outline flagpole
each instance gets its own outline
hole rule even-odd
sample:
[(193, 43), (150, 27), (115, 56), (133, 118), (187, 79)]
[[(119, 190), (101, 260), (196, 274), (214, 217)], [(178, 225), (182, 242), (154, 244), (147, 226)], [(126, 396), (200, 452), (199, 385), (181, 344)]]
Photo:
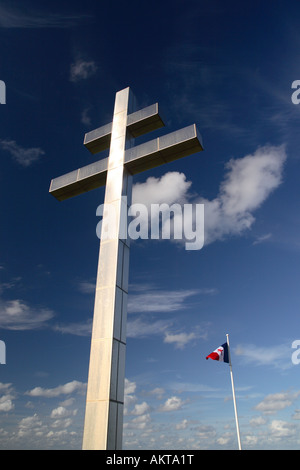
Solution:
[(238, 444), (239, 450), (242, 450), (241, 445), (240, 435), (238, 419), (237, 412), (236, 402), (234, 385), (232, 369), (231, 358), (229, 342), (229, 336), (230, 335), (226, 334), (227, 339), (228, 351), (229, 360), (230, 372), (232, 388), (233, 398), (234, 407), (236, 426), (237, 432)]

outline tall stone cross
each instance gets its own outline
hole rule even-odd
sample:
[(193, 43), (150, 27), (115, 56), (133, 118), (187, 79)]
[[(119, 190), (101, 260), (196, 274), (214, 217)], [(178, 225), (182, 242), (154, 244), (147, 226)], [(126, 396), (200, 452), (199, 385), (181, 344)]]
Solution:
[(54, 197), (61, 201), (102, 186), (106, 185), (102, 228), (106, 223), (106, 205), (114, 204), (117, 237), (100, 240), (100, 246), (95, 295), (94, 312), (90, 354), (90, 358), (83, 439), (83, 449), (96, 450), (116, 450), (122, 447), (124, 389), (126, 334), (129, 258), (129, 240), (120, 233), (121, 225), (122, 211), (127, 210), (131, 203), (132, 185), (132, 175), (203, 150), (200, 138), (195, 125), (190, 126), (137, 146), (133, 146), (133, 139), (141, 135), (159, 128), (164, 125), (158, 113), (157, 103), (138, 111), (134, 109), (134, 99), (129, 87), (116, 93), (113, 118), (111, 123), (85, 134), (84, 144), (91, 153), (95, 154), (109, 148), (109, 156), (52, 180), (49, 191)]

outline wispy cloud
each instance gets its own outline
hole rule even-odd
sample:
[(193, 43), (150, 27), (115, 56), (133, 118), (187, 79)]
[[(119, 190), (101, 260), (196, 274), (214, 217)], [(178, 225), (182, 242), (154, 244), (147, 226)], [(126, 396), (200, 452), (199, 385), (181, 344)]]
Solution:
[(256, 410), (261, 412), (265, 415), (269, 415), (277, 413), (277, 412), (286, 408), (292, 405), (295, 400), (299, 397), (300, 393), (298, 390), (298, 392), (284, 391), (285, 392), (276, 393), (267, 395), (264, 399), (255, 406)]
[[(216, 51), (209, 46), (206, 46), (193, 44), (189, 41), (174, 45), (164, 50), (164, 54), (163, 67), (167, 76), (173, 77), (176, 76), (176, 81), (172, 79), (168, 81), (168, 90), (167, 94), (170, 98), (169, 107), (178, 120), (183, 120), (183, 115), (182, 111), (184, 108), (184, 117), (188, 115), (193, 119), (198, 116), (197, 121), (201, 129), (214, 129), (214, 132), (223, 132), (226, 136), (243, 137), (247, 134), (248, 130), (242, 127), (240, 123), (235, 119), (232, 100), (229, 104), (227, 97), (227, 91), (226, 84), (234, 82), (240, 77), (241, 83), (242, 79), (240, 67), (229, 66), (221, 61), (217, 64), (212, 64), (211, 59)], [(217, 91), (221, 88), (225, 92), (221, 94)], [(175, 101), (172, 97), (176, 96)]]
[[(172, 313), (180, 310), (189, 308), (188, 298), (198, 294), (207, 295), (215, 294), (215, 289), (205, 288), (197, 290), (190, 290), (168, 291), (156, 289), (154, 285), (142, 284), (140, 285), (132, 286), (128, 298), (128, 313), (133, 314), (129, 316), (127, 323), (127, 337), (134, 338), (141, 338), (151, 336), (160, 336), (165, 337), (165, 342), (174, 344), (177, 347), (183, 347), (195, 338), (205, 335), (205, 331), (199, 328), (192, 335), (180, 332), (170, 333), (174, 323), (174, 318), (162, 319), (150, 318), (148, 314), (167, 313)], [(63, 334), (71, 334), (79, 336), (90, 336), (92, 328), (92, 318), (78, 323), (55, 324), (52, 329)], [(95, 286), (94, 282), (86, 281), (79, 281), (78, 286), (81, 293), (88, 294), (93, 294), (95, 290)]]
[(131, 313), (156, 312), (172, 312), (188, 308), (188, 303), (186, 302), (188, 298), (199, 293), (199, 291), (195, 289), (189, 289), (187, 290), (170, 291), (162, 290), (150, 290), (146, 292), (134, 294), (130, 294), (128, 301), (128, 312)]
[(81, 122), (86, 126), (90, 126), (91, 124), (91, 119), (89, 115), (90, 107), (87, 107), (82, 111), (81, 116)]
[(40, 148), (26, 148), (22, 147), (12, 140), (0, 140), (0, 146), (4, 151), (8, 151), (15, 161), (24, 167), (28, 167), (34, 162), (40, 159), (41, 156), (45, 155), (45, 151)]
[(220, 392), (220, 389), (217, 389), (208, 385), (199, 383), (177, 382), (171, 382), (167, 384), (168, 388), (178, 393), (189, 392), (193, 393), (204, 392)]
[(88, 320), (81, 322), (73, 323), (61, 324), (57, 324), (51, 327), (53, 331), (55, 331), (64, 334), (69, 334), (77, 336), (90, 336), (92, 331), (92, 319), (88, 319)]
[(95, 293), (95, 288), (96, 282), (86, 281), (80, 281), (78, 284), (78, 288), (81, 293), (86, 294), (90, 294)]
[(261, 244), (262, 243), (268, 240), (272, 237), (272, 234), (270, 233), (263, 235), (257, 237), (255, 241), (254, 240), (253, 245)]
[(68, 395), (74, 393), (74, 392), (79, 393), (84, 393), (86, 389), (86, 384), (75, 380), (62, 385), (60, 385), (54, 388), (48, 388), (48, 389), (40, 387), (36, 387), (31, 390), (27, 391), (26, 394), (32, 397), (45, 397), (50, 398), (57, 397), (61, 395)]
[(207, 336), (207, 324), (205, 327), (195, 326), (194, 327), (193, 331), (189, 333), (185, 332), (166, 332), (164, 338), (164, 343), (170, 344), (174, 345), (176, 349), (183, 349), (190, 343), (194, 344), (196, 340), (200, 338), (205, 339)]
[[(177, 328), (174, 332), (174, 325), (177, 321), (173, 318), (156, 319), (155, 315), (162, 313), (173, 313), (190, 307), (188, 300), (191, 297), (197, 295), (213, 295), (217, 293), (217, 289), (213, 288), (201, 288), (197, 289), (173, 291), (159, 290), (152, 284), (131, 284), (128, 299), (128, 313), (131, 313), (127, 321), (127, 338), (143, 338), (151, 336), (161, 336), (164, 343), (173, 345), (178, 349), (182, 349), (189, 344), (200, 338), (206, 338), (208, 324), (198, 325), (189, 333)], [(72, 334), (80, 336), (87, 336), (91, 334), (92, 324), (92, 319), (80, 323), (58, 324), (52, 328), (56, 331), (67, 334)], [(88, 294), (94, 293), (95, 289), (95, 283), (88, 281), (79, 281), (78, 286), (81, 293)]]
[(96, 63), (93, 61), (88, 61), (80, 59), (78, 59), (75, 63), (71, 64), (70, 71), (70, 81), (72, 82), (76, 82), (87, 79), (88, 78), (95, 74), (95, 73), (97, 69)]
[[(46, 307), (37, 305), (33, 305), (29, 302), (19, 298), (18, 294), (12, 292), (22, 287), (22, 277), (19, 276), (0, 283), (0, 328), (7, 330), (19, 331), (34, 330), (51, 327), (51, 321), (55, 316), (54, 311)], [(11, 299), (6, 299), (4, 295), (8, 296), (10, 294)]]
[(146, 319), (140, 316), (134, 319), (129, 318), (127, 322), (127, 337), (132, 338), (141, 338), (150, 336), (163, 335), (166, 331), (166, 330), (172, 326), (173, 322), (172, 320), (160, 320)]
[(27, 5), (15, 7), (4, 5), (2, 1), (0, 8), (0, 28), (4, 28), (8, 29), (15, 28), (29, 29), (44, 28), (64, 28), (73, 26), (83, 19), (90, 18), (86, 15), (76, 15), (72, 14), (68, 15), (59, 14), (55, 14), (43, 11), (30, 10)]
[(27, 303), (22, 300), (17, 299), (15, 300), (9, 300), (5, 301), (0, 299), (0, 327), (3, 329), (19, 331), (22, 330), (31, 330), (43, 328), (48, 326), (50, 320), (54, 317), (54, 313), (52, 310), (45, 308), (40, 308), (32, 307)]
[(193, 332), (188, 334), (188, 333), (183, 332), (181, 333), (174, 334), (170, 333), (166, 333), (165, 335), (164, 342), (170, 344), (174, 344), (176, 348), (181, 349), (182, 349), (189, 343), (193, 340), (195, 340), (197, 337), (196, 333)]
[(1, 294), (7, 290), (14, 288), (19, 282), (23, 278), (19, 277), (17, 277), (7, 282), (0, 283), (0, 294)]
[(206, 339), (208, 325), (195, 325), (192, 332), (181, 331), (184, 329), (173, 326), (178, 322), (174, 319), (162, 319), (156, 320), (155, 318), (151, 318), (140, 315), (133, 319), (130, 316), (127, 323), (127, 338), (143, 338), (151, 336), (160, 336), (165, 344), (169, 344), (175, 347), (175, 349), (183, 349), (190, 345), (195, 345), (198, 339)]
[(266, 346), (262, 347), (251, 344), (246, 344), (242, 345), (238, 345), (234, 350), (235, 355), (240, 356), (244, 363), (262, 366), (270, 366), (275, 368), (284, 369), (282, 370), (292, 367), (291, 356), (292, 352), (290, 344), (278, 344), (274, 346)]

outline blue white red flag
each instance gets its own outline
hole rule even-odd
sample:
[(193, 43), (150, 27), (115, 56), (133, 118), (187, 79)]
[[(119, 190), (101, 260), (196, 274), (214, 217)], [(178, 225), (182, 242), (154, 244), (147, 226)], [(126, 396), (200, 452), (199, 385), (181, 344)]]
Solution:
[(228, 344), (226, 343), (224, 343), (215, 350), (210, 354), (206, 357), (206, 359), (210, 358), (217, 361), (229, 363)]

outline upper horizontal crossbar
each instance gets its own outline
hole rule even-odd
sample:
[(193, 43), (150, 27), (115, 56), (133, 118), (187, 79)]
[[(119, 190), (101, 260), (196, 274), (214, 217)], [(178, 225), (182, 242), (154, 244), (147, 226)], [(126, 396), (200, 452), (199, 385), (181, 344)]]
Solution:
[[(164, 124), (158, 112), (158, 103), (154, 104), (128, 115), (127, 118), (127, 129), (131, 135), (131, 136), (135, 138), (164, 126)], [(112, 123), (109, 123), (85, 134), (84, 141), (85, 147), (93, 154), (101, 152), (109, 147), (110, 143), (112, 128)]]
[[(125, 159), (124, 164), (131, 174), (136, 174), (183, 157), (199, 152), (203, 150), (202, 141), (195, 124), (192, 125), (135, 147), (129, 149), (125, 151)], [(108, 165), (108, 158), (104, 158), (96, 162), (66, 174), (51, 181), (49, 192), (58, 200), (64, 200), (105, 185)]]

